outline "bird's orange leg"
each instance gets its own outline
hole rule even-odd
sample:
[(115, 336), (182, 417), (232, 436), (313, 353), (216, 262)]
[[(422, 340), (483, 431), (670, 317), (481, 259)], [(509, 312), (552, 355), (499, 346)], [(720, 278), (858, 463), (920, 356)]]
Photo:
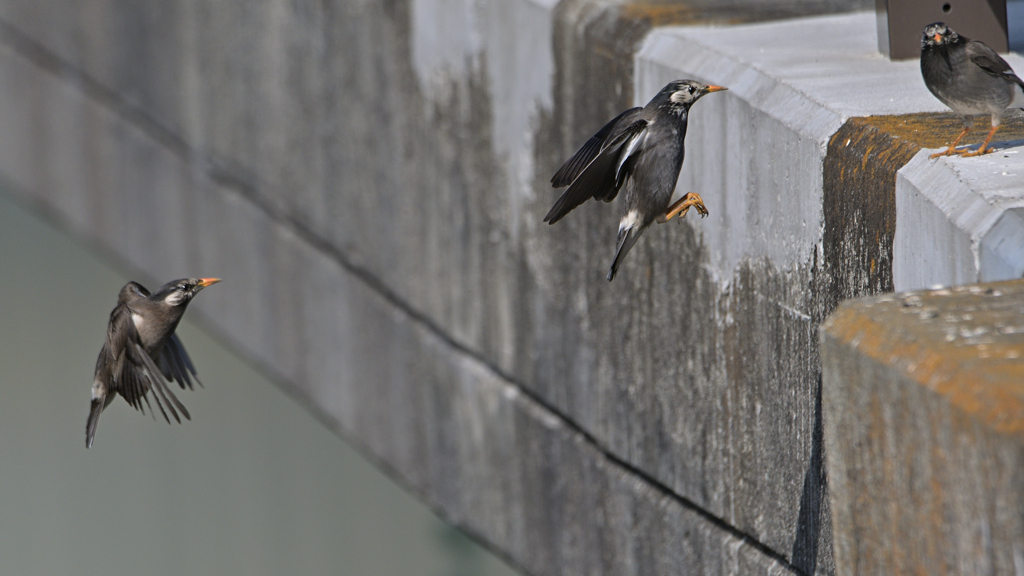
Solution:
[(956, 154), (956, 147), (963, 138), (967, 135), (971, 128), (966, 126), (961, 133), (960, 133), (946, 150), (942, 152), (938, 152), (930, 155), (929, 158), (932, 159), (942, 156), (946, 156)]
[(679, 200), (669, 207), (662, 221), (666, 222), (678, 215), (683, 219), (690, 207), (694, 207), (702, 217), (708, 216), (708, 212), (699, 194), (691, 192), (686, 194)]
[(986, 138), (977, 151), (961, 151), (957, 153), (963, 157), (970, 157), (982, 155), (988, 152), (992, 152), (987, 147), (1000, 125), (993, 125), (990, 130)]

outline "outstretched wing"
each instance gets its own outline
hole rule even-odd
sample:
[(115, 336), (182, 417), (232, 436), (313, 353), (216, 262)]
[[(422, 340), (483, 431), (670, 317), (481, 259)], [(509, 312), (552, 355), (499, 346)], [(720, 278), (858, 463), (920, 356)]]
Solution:
[[(150, 356), (145, 351), (141, 345), (137, 343), (132, 349), (133, 353), (133, 364), (135, 368), (134, 373), (137, 379), (144, 381), (146, 387), (154, 392), (153, 398), (165, 419), (169, 424), (168, 411), (180, 424), (179, 411), (187, 419), (191, 418), (187, 410), (180, 402), (169, 387), (168, 383)], [(144, 395), (143, 399), (148, 403), (148, 397)]]
[(133, 407), (144, 412), (143, 403), (153, 412), (148, 393), (152, 389), (155, 402), (165, 419), (169, 422), (168, 412), (180, 423), (179, 412), (190, 420), (190, 414), (174, 395), (167, 385), (167, 380), (152, 358), (145, 352), (131, 316), (131, 312), (127, 305), (121, 304), (112, 312), (105, 347), (108, 353), (108, 361), (112, 363), (110, 390), (119, 394)]
[(192, 379), (201, 387), (203, 387), (192, 362), (182, 343), (175, 333), (170, 338), (158, 356), (158, 364), (161, 372), (168, 382), (175, 381), (183, 388), (193, 389)]
[[(621, 128), (616, 127), (607, 142), (599, 151), (574, 178), (568, 188), (559, 198), (543, 220), (550, 224), (554, 224), (572, 210), (590, 198), (609, 202), (615, 198), (619, 189), (632, 170), (647, 134), (648, 121), (639, 118)], [(621, 114), (619, 120), (625, 117)], [(585, 147), (577, 155), (584, 151)]]
[(996, 52), (984, 43), (972, 40), (967, 42), (965, 48), (969, 59), (975, 64), (990, 74), (1006, 79), (1024, 87), (1024, 82), (1014, 72), (1008, 63)]
[(643, 108), (637, 107), (622, 112), (603, 127), (582, 146), (554, 175), (551, 180), (553, 187), (558, 188), (569, 185), (586, 168), (613, 137), (617, 126), (629, 126)]

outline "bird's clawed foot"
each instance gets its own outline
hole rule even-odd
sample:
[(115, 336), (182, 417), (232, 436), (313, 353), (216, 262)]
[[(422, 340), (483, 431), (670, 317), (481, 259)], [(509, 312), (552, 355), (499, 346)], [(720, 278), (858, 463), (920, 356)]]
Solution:
[(663, 219), (665, 223), (677, 215), (681, 218), (684, 218), (690, 207), (694, 207), (702, 217), (706, 217), (709, 213), (704, 204), (702, 199), (699, 194), (691, 192), (686, 194), (678, 201), (669, 207)]
[(968, 148), (963, 151), (957, 151), (954, 146), (951, 146), (945, 150), (941, 152), (934, 153), (929, 155), (929, 159), (933, 159), (944, 156), (948, 156), (957, 154), (961, 155), (968, 151)]
[(992, 148), (981, 147), (976, 150), (965, 149), (961, 151), (958, 151), (955, 153), (964, 158), (978, 156), (986, 154), (993, 152)]
[(999, 125), (994, 125), (990, 130), (985, 140), (976, 151), (970, 151), (966, 150), (962, 152), (957, 152), (963, 157), (970, 157), (979, 156), (993, 152), (993, 148), (988, 147), (995, 133), (998, 129)]
[(944, 151), (932, 154), (928, 158), (933, 159), (943, 156), (957, 155), (964, 158), (978, 156), (993, 152), (994, 149), (989, 147), (979, 147), (976, 151), (969, 148), (957, 149), (951, 147)]
[(968, 148), (960, 150), (956, 150), (956, 146), (964, 136), (968, 133), (969, 129), (965, 129), (953, 142), (948, 149), (942, 152), (931, 154), (928, 158), (933, 159), (942, 156), (946, 156), (955, 154), (964, 158), (980, 156), (994, 151), (989, 145), (1000, 125), (993, 125), (988, 133), (986, 138), (976, 151)]
[(970, 131), (970, 127), (965, 127), (963, 131), (959, 134), (945, 151), (935, 153), (930, 155), (928, 159), (934, 159), (943, 156), (956, 155), (962, 155), (969, 150), (957, 151), (956, 148), (959, 143)]

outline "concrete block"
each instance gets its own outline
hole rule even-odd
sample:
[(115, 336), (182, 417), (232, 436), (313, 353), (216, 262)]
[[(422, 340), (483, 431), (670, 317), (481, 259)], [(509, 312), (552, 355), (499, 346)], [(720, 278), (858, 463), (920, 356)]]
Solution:
[(1024, 252), (1021, 242), (1024, 237), (1024, 186), (1020, 177), (1024, 172), (1024, 158), (1013, 145), (1022, 143), (1017, 141), (999, 147), (995, 153), (975, 158), (947, 157), (931, 160), (927, 157), (931, 150), (922, 151), (897, 173), (897, 220), (893, 270), (896, 290), (912, 290), (941, 285), (945, 286), (1024, 277)]
[(1024, 404), (1020, 388), (1024, 380), (1024, 282), (1014, 281), (868, 298), (844, 304), (822, 327), (823, 402), (837, 574), (896, 573), (958, 574), (1018, 574), (1024, 547)]

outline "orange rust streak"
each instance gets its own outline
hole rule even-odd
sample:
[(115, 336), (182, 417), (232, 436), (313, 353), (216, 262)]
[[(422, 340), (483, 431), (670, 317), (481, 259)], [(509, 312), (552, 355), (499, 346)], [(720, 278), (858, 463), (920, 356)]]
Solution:
[(891, 321), (894, 313), (875, 309), (871, 317), (854, 306), (840, 306), (824, 327), (830, 335), (881, 363), (898, 369), (910, 379), (947, 398), (952, 405), (983, 420), (1001, 433), (1024, 433), (1024, 362), (1019, 354), (1024, 350), (1024, 343), (993, 344), (987, 349), (991, 356), (1005, 360), (980, 361), (977, 346), (949, 344), (925, 334), (899, 328)]
[[(951, 112), (945, 113), (927, 113), (900, 115), (875, 116), (849, 119), (851, 124), (871, 126), (921, 148), (939, 148), (947, 145), (949, 136), (964, 130), (963, 119)], [(999, 129), (1001, 140), (1007, 141), (1024, 139), (1024, 118), (1017, 116), (1007, 116)], [(980, 143), (982, 139), (980, 132), (974, 136), (965, 138), (963, 143), (968, 145)]]
[(868, 161), (870, 158), (875, 146), (874, 144), (870, 144), (866, 149), (863, 156), (861, 169), (864, 170), (866, 169)]

